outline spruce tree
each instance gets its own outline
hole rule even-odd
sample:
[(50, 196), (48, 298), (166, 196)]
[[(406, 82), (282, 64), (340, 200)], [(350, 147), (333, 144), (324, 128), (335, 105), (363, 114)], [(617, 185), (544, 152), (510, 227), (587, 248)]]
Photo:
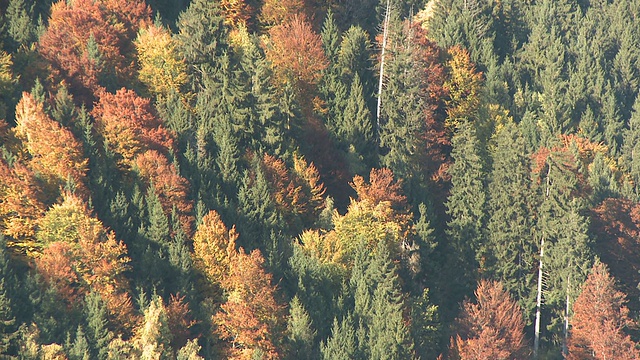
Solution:
[(11, 295), (16, 290), (13, 290), (13, 282), (15, 278), (9, 264), (9, 258), (6, 249), (6, 242), (4, 236), (0, 234), (0, 355), (14, 355), (16, 342), (18, 335), (18, 324), (16, 320), (12, 296)]
[(530, 161), (526, 153), (524, 140), (516, 124), (508, 123), (497, 133), (496, 144), (491, 153), (493, 164), (488, 183), (488, 221), (486, 231), (487, 240), (486, 253), (486, 268), (488, 276), (501, 282), (504, 286), (529, 314), (534, 305), (534, 296), (535, 281), (533, 275), (536, 264), (535, 260), (537, 249), (531, 230), (533, 223), (531, 204), (533, 196), (530, 174)]
[(334, 320), (331, 335), (326, 342), (321, 345), (321, 358), (324, 360), (351, 360), (362, 359), (357, 356), (357, 345), (355, 331), (353, 323), (353, 319), (351, 315), (347, 315), (342, 321)]
[(10, 0), (6, 11), (5, 20), (7, 24), (7, 30), (10, 40), (10, 48), (15, 51), (22, 45), (29, 46), (32, 42), (36, 40), (37, 28), (34, 19), (34, 4), (23, 0)]
[(114, 335), (109, 329), (108, 315), (106, 305), (98, 293), (92, 292), (85, 297), (84, 314), (87, 326), (86, 329), (86, 336), (95, 359), (104, 360), (108, 358), (108, 348), (109, 344), (114, 337)]
[(337, 133), (341, 141), (348, 146), (349, 151), (354, 158), (355, 164), (361, 164), (357, 168), (362, 169), (358, 173), (365, 172), (375, 164), (375, 151), (376, 153), (375, 139), (373, 131), (371, 114), (365, 102), (362, 85), (358, 74), (354, 74), (354, 79), (352, 83), (350, 92), (343, 115), (343, 119), (337, 129)]
[(473, 289), (480, 266), (484, 267), (483, 260), (483, 254), (485, 246), (484, 235), (484, 229), (486, 218), (486, 203), (484, 161), (480, 156), (480, 151), (474, 124), (469, 121), (463, 121), (452, 139), (453, 149), (451, 155), (454, 161), (449, 170), (452, 186), (446, 205), (449, 218), (447, 233), (451, 250), (449, 264), (450, 270), (456, 273), (449, 274), (454, 280), (450, 287), (453, 299), (460, 300), (466, 295), (470, 294)]
[(313, 328), (311, 319), (309, 315), (298, 298), (294, 297), (290, 303), (290, 316), (287, 329), (291, 349), (289, 356), (293, 359), (315, 359), (316, 357), (314, 346), (315, 340), (317, 333)]

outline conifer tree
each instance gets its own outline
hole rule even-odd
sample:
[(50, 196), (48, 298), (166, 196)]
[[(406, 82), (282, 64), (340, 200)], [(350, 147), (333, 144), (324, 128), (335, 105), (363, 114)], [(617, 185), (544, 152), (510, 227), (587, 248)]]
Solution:
[(15, 347), (18, 336), (18, 324), (16, 320), (13, 301), (18, 298), (15, 297), (13, 288), (15, 279), (10, 267), (4, 235), (0, 235), (0, 355), (5, 355), (7, 356), (14, 355)]
[(376, 149), (371, 114), (365, 101), (362, 84), (360, 80), (360, 76), (356, 73), (352, 82), (350, 92), (343, 115), (343, 119), (340, 125), (337, 129), (337, 134), (342, 142), (349, 146), (349, 151), (354, 158), (354, 163), (362, 165), (354, 167), (364, 169), (369, 168), (375, 164), (375, 155)]
[(108, 346), (114, 336), (112, 332), (109, 329), (108, 314), (106, 306), (98, 293), (92, 292), (85, 297), (84, 314), (87, 325), (86, 331), (87, 341), (89, 342), (92, 352), (96, 359), (105, 360), (108, 358)]
[(315, 353), (314, 344), (317, 333), (313, 328), (313, 324), (309, 315), (297, 297), (294, 297), (290, 303), (290, 317), (287, 327), (290, 346), (290, 351), (289, 356), (293, 359), (316, 359)]
[(337, 360), (360, 359), (360, 357), (357, 357), (358, 352), (357, 348), (358, 348), (353, 321), (353, 317), (351, 315), (347, 315), (342, 321), (334, 320), (331, 332), (331, 336), (321, 346), (322, 360)]
[(480, 151), (474, 124), (468, 121), (461, 123), (452, 140), (453, 148), (451, 155), (454, 161), (449, 170), (451, 177), (452, 187), (446, 205), (451, 219), (448, 223), (448, 235), (452, 251), (449, 263), (453, 268), (449, 270), (459, 273), (462, 269), (463, 276), (455, 276), (457, 280), (452, 288), (454, 298), (461, 300), (463, 296), (471, 292), (479, 267), (484, 268), (483, 263), (485, 244), (483, 231), (486, 219), (486, 204), (484, 162), (480, 155)]
[(533, 222), (531, 204), (533, 200), (530, 161), (526, 154), (524, 139), (515, 124), (509, 122), (496, 135), (496, 143), (492, 153), (493, 167), (489, 177), (487, 206), (489, 215), (486, 232), (487, 240), (486, 250), (487, 254), (486, 267), (488, 276), (501, 282), (504, 286), (527, 312), (533, 308), (534, 270), (536, 266), (535, 259), (537, 249), (531, 230)]
[(28, 47), (37, 37), (37, 33), (36, 24), (34, 16), (34, 4), (20, 0), (10, 0), (6, 9), (6, 16), (5, 20), (7, 25), (7, 31), (10, 41), (9, 45), (11, 49), (16, 50), (21, 46)]

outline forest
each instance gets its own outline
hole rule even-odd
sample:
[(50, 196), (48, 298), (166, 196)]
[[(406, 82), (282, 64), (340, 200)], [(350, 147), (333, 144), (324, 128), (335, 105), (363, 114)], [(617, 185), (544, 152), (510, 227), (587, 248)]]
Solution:
[(640, 4), (637, 0), (0, 0), (0, 359), (84, 360), (131, 359), (165, 360), (229, 359), (396, 360), (640, 359)]

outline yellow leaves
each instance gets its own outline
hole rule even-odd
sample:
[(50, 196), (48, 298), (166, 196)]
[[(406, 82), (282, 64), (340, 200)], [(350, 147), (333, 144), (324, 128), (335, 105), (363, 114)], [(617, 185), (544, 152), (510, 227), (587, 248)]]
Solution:
[(480, 93), (482, 82), (482, 73), (477, 71), (474, 64), (471, 61), (468, 51), (458, 46), (455, 46), (448, 49), (449, 59), (446, 64), (447, 71), (449, 76), (444, 84), (444, 88), (449, 91), (449, 98), (446, 102), (448, 117), (446, 121), (446, 127), (451, 132), (455, 131), (461, 121), (469, 120), (475, 115), (480, 105)]
[(299, 245), (306, 254), (319, 260), (323, 263), (334, 264), (345, 264), (343, 244), (337, 237), (335, 232), (331, 232), (327, 234), (322, 234), (316, 230), (307, 230), (301, 234), (299, 240), (301, 244)]
[(16, 109), (16, 125), (15, 130), (16, 136), (22, 143), (31, 157), (29, 164), (33, 171), (42, 175), (47, 183), (47, 190), (51, 193), (56, 193), (71, 177), (76, 185), (80, 194), (88, 194), (84, 182), (88, 168), (88, 160), (84, 157), (81, 143), (76, 139), (71, 132), (52, 119), (48, 117), (44, 111), (43, 104), (36, 101), (31, 94), (25, 92)]
[(211, 211), (204, 217), (193, 238), (194, 256), (194, 261), (196, 268), (200, 271), (213, 283), (219, 283), (229, 270), (229, 257), (231, 252), (235, 252), (235, 245), (238, 235), (234, 228), (228, 230), (222, 221), (219, 215), (216, 211)]
[(188, 81), (187, 67), (183, 57), (177, 51), (176, 44), (168, 30), (163, 27), (155, 25), (152, 25), (139, 31), (135, 44), (137, 51), (139, 68), (138, 77), (141, 82), (146, 85), (150, 93), (159, 98), (166, 98), (172, 90), (179, 92)]

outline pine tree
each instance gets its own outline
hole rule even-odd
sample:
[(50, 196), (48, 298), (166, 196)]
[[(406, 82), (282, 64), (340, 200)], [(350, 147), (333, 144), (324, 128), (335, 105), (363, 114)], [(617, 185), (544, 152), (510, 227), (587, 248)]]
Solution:
[(106, 306), (98, 293), (92, 292), (85, 297), (84, 312), (87, 325), (86, 331), (87, 341), (89, 342), (92, 352), (96, 359), (105, 360), (108, 358), (108, 346), (115, 335), (109, 330), (108, 314)]
[(448, 262), (452, 268), (448, 271), (462, 272), (463, 276), (457, 275), (454, 282), (450, 287), (454, 292), (453, 297), (458, 300), (471, 292), (479, 268), (485, 268), (483, 252), (485, 244), (483, 231), (486, 219), (486, 209), (485, 176), (483, 166), (484, 162), (479, 153), (479, 147), (474, 124), (467, 121), (462, 123), (452, 139), (453, 149), (451, 155), (454, 161), (449, 170), (451, 177), (452, 187), (446, 205), (448, 209), (447, 212), (451, 219), (448, 223), (448, 235), (452, 252), (452, 258)]
[(36, 25), (34, 15), (34, 4), (29, 4), (22, 0), (10, 0), (6, 12), (7, 31), (9, 36), (10, 41), (9, 45), (11, 49), (16, 50), (21, 46), (28, 47), (32, 42), (36, 40)]
[(202, 80), (202, 72), (215, 64), (214, 60), (226, 50), (227, 46), (227, 30), (223, 23), (223, 18), (217, 1), (205, 0), (197, 0), (190, 3), (189, 7), (185, 11), (180, 14), (177, 24), (179, 32), (176, 36), (177, 44), (180, 53), (184, 55), (192, 79), (190, 83), (194, 86), (193, 91), (199, 91), (203, 85)]
[(82, 326), (78, 326), (73, 343), (67, 350), (69, 356), (69, 360), (88, 360), (91, 358), (89, 346), (87, 339), (83, 330)]
[(360, 358), (356, 356), (357, 352), (357, 343), (355, 331), (353, 323), (353, 317), (349, 315), (339, 322), (337, 319), (334, 320), (331, 335), (321, 346), (322, 360), (355, 360)]
[(0, 355), (13, 355), (15, 350), (16, 341), (19, 334), (15, 314), (13, 300), (17, 298), (11, 295), (14, 294), (12, 281), (16, 281), (10, 267), (4, 235), (0, 234)]
[(304, 307), (298, 298), (294, 297), (290, 303), (290, 317), (287, 327), (290, 346), (291, 349), (289, 355), (293, 359), (315, 359), (316, 357), (314, 346), (315, 340), (317, 334), (313, 327), (312, 321)]
[[(343, 115), (343, 119), (336, 131), (341, 141), (348, 146), (350, 154), (353, 156), (353, 164), (355, 168), (364, 170), (371, 167), (375, 164), (375, 155), (376, 149), (371, 114), (365, 101), (362, 84), (361, 85), (360, 76), (356, 73), (352, 82), (350, 92)], [(356, 173), (362, 172), (358, 170)]]
[(486, 232), (487, 239), (486, 252), (487, 259), (486, 267), (488, 276), (501, 282), (526, 312), (533, 308), (534, 270), (536, 266), (535, 258), (537, 251), (531, 230), (533, 219), (531, 204), (533, 196), (530, 174), (530, 161), (526, 154), (524, 139), (515, 124), (509, 122), (496, 135), (496, 143), (492, 152), (493, 166), (489, 177), (487, 206), (489, 215)]
[[(632, 114), (628, 124), (628, 129), (624, 129), (623, 136), (622, 156), (624, 166), (629, 172), (633, 180), (634, 184), (640, 184), (640, 96), (638, 96), (635, 101)], [(636, 185), (635, 193), (640, 195), (640, 190), (638, 190), (638, 185)]]

